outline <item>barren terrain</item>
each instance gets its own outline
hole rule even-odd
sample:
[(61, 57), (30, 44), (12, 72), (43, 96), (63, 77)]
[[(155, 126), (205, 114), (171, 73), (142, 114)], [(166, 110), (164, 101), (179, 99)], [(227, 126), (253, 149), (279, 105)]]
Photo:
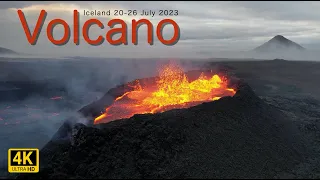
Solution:
[[(320, 63), (316, 62), (290, 61), (276, 60), (278, 61), (270, 60), (266, 61), (257, 61), (209, 62), (205, 65), (201, 62), (188, 63), (188, 66), (197, 67), (206, 69), (217, 68), (244, 80), (252, 89), (255, 96), (259, 98), (258, 102), (262, 104), (261, 113), (255, 112), (254, 107), (249, 106), (247, 110), (241, 109), (235, 112), (244, 113), (244, 116), (253, 116), (261, 120), (256, 122), (253, 119), (246, 124), (238, 125), (228, 130), (236, 118), (232, 115), (226, 119), (223, 114), (212, 112), (217, 119), (215, 120), (197, 115), (193, 119), (192, 111), (205, 111), (200, 108), (218, 107), (219, 103), (223, 104), (227, 102), (235, 104), (234, 100), (226, 99), (219, 101), (194, 107), (189, 111), (172, 111), (165, 113), (161, 116), (156, 115), (136, 116), (125, 123), (127, 125), (120, 125), (113, 128), (111, 124), (108, 131), (102, 134), (117, 132), (117, 128), (125, 128), (124, 126), (136, 126), (140, 129), (144, 129), (147, 124), (145, 121), (152, 123), (146, 129), (146, 135), (149, 140), (140, 142), (127, 142), (130, 146), (138, 143), (137, 152), (149, 147), (146, 153), (141, 153), (151, 157), (135, 157), (141, 160), (133, 161), (137, 163), (138, 171), (131, 169), (132, 165), (128, 164), (127, 161), (129, 156), (123, 159), (117, 159), (117, 155), (122, 156), (122, 150), (110, 158), (106, 165), (111, 169), (109, 173), (104, 175), (92, 164), (92, 170), (86, 174), (79, 175), (76, 170), (68, 172), (60, 171), (57, 168), (55, 173), (51, 172), (38, 174), (44, 176), (56, 177), (69, 176), (84, 177), (88, 176), (101, 177), (116, 177), (117, 172), (124, 168), (126, 170), (122, 177), (177, 177), (201, 177), (205, 178), (212, 177), (274, 177), (286, 178), (290, 177), (297, 178), (319, 178), (320, 174), (320, 163), (319, 159), (320, 155), (320, 86), (316, 76), (320, 74)], [(298, 136), (299, 141), (293, 142), (295, 148), (289, 148), (290, 144), (276, 129), (270, 128), (260, 137), (253, 131), (247, 130), (263, 125), (266, 119), (282, 121), (286, 122), (284, 127), (293, 126), (298, 128), (290, 133), (284, 133), (287, 137)], [(89, 82), (91, 82), (90, 87), (98, 87), (100, 93), (103, 94), (109, 89), (120, 83), (109, 83), (108, 87), (102, 88), (101, 82), (108, 82), (97, 75), (102, 71), (97, 72), (93, 67), (90, 71), (90, 66), (85, 63), (93, 63), (94, 60), (89, 62), (73, 63), (71, 67), (79, 70), (66, 77), (73, 77), (81, 73), (80, 69), (92, 78)], [(2, 139), (7, 139), (8, 143), (3, 148), (4, 152), (10, 147), (13, 139), (16, 146), (27, 146), (27, 141), (21, 137), (25, 129), (28, 129), (30, 142), (36, 131), (32, 123), (19, 128), (21, 132), (18, 134), (10, 132), (10, 126), (5, 126), (4, 122), (1, 127), (1, 135)], [(276, 151), (279, 147), (274, 149), (276, 157), (266, 156), (272, 159), (259, 159), (253, 155), (259, 151), (264, 151), (264, 148), (271, 148), (278, 145), (282, 147), (285, 152), (296, 154), (289, 157), (282, 161), (276, 161), (280, 157), (284, 157), (281, 153), (277, 155)], [(119, 132), (111, 136), (112, 140), (103, 143), (111, 143), (106, 151), (113, 153), (117, 149), (127, 144), (121, 140), (125, 137), (137, 133), (133, 131), (121, 130)], [(157, 151), (158, 142), (154, 142), (153, 136), (148, 136), (149, 132), (157, 132), (167, 134), (164, 136), (174, 138), (163, 141), (173, 145), (169, 149), (169, 154), (166, 153), (168, 149), (163, 151)], [(177, 126), (175, 125), (171, 126), (162, 122), (160, 127), (156, 122), (165, 121), (176, 121), (169, 119), (177, 118), (177, 121), (184, 121), (178, 117), (190, 117), (185, 119), (188, 132), (192, 132), (192, 140), (185, 136), (186, 130), (173, 131)], [(216, 148), (227, 148), (231, 151), (223, 156), (225, 161), (215, 159), (213, 155), (207, 156)], [(241, 137), (245, 140), (237, 145), (227, 146), (226, 142), (230, 141), (232, 137)], [(39, 147), (42, 147), (50, 138), (57, 129), (53, 129), (50, 135), (41, 137)], [(77, 105), (73, 105), (70, 111), (76, 111), (87, 104), (82, 101)], [(240, 162), (247, 164), (246, 170), (230, 173), (235, 168), (242, 166)], [(242, 136), (234, 134), (227, 137), (230, 131), (237, 131), (240, 129), (246, 133)], [(166, 156), (171, 160), (175, 159), (178, 164), (170, 162), (162, 162), (158, 158)], [(272, 138), (271, 133), (276, 133), (277, 140), (268, 145), (267, 141), (263, 140)], [(53, 81), (47, 80), (46, 83), (51, 84), (49, 89), (59, 89)], [(55, 121), (57, 128), (69, 115), (61, 117), (59, 121)], [(277, 118), (268, 117), (269, 112), (265, 109), (272, 109), (271, 112), (275, 112)], [(214, 132), (207, 130), (200, 124), (203, 123), (210, 127), (214, 128)], [(36, 89), (34, 94), (38, 94), (39, 89), (46, 92), (47, 86), (40, 86), (41, 88)], [(261, 148), (253, 151), (254, 153), (248, 156), (242, 153), (248, 152), (253, 148)], [(87, 129), (82, 133), (96, 133), (94, 129), (91, 130), (81, 126), (80, 127)], [(224, 147), (217, 147), (217, 141), (224, 142)], [(240, 161), (244, 157), (250, 158), (250, 162)], [(149, 168), (149, 163), (157, 164), (160, 166)], [(14, 67), (18, 73), (17, 66), (13, 66), (8, 62), (5, 66)], [(69, 166), (82, 169), (76, 163)], [(188, 163), (186, 161), (192, 164), (189, 167), (198, 167), (195, 169), (188, 169)], [(209, 124), (222, 121), (227, 124)], [(184, 158), (191, 157), (189, 160), (179, 158), (180, 153)], [(11, 103), (14, 101), (6, 99), (5, 103)], [(71, 98), (69, 102), (80, 102)], [(241, 147), (241, 152), (235, 152), (235, 150)], [(199, 123), (191, 123), (200, 118)], [(262, 143), (261, 146), (249, 142)], [(250, 164), (252, 165), (256, 163), (256, 167), (251, 167)], [(60, 66), (53, 66), (58, 70)], [(11, 70), (11, 77), (15, 74)], [(233, 163), (235, 167), (228, 167)], [(4, 166), (4, 175), (7, 168)], [(253, 173), (246, 174), (247, 170)], [(173, 172), (166, 171), (171, 168)], [(227, 108), (222, 111), (227, 113)], [(50, 63), (44, 66), (50, 67)], [(135, 119), (139, 119), (135, 125)], [(165, 164), (170, 166), (163, 168)], [(11, 80), (4, 77), (6, 81)], [(46, 123), (52, 124), (50, 120)], [(17, 129), (16, 125), (11, 127)], [(198, 128), (202, 129), (199, 131), (195, 130)], [(91, 102), (97, 99), (92, 98)], [(211, 162), (218, 162), (215, 165)], [(88, 105), (91, 101), (86, 101)], [(70, 148), (68, 144), (65, 148)], [(186, 151), (186, 147), (191, 150)], [(68, 154), (66, 154), (60, 157), (62, 158)], [(198, 158), (197, 162), (193, 158)], [(234, 164), (235, 162), (239, 162), (240, 164)], [(216, 168), (216, 172), (211, 170)], [(31, 69), (36, 67), (30, 66)], [(118, 79), (121, 80), (120, 74)], [(68, 98), (67, 94), (64, 99)], [(157, 134), (155, 137), (160, 138)], [(48, 98), (52, 97), (52, 93)], [(237, 109), (236, 105), (232, 105)], [(259, 125), (259, 121), (263, 124)], [(187, 142), (188, 146), (184, 146)], [(56, 90), (52, 92), (59, 92)], [(65, 105), (61, 104), (60, 107)]]

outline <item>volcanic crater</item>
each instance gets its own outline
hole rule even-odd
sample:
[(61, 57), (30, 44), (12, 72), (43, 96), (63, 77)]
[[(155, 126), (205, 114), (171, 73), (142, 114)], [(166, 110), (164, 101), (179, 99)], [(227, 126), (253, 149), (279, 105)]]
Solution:
[(104, 97), (97, 101), (81, 109), (80, 112), (90, 119), (90, 117), (94, 117), (93, 124), (106, 123), (115, 120), (129, 118), (135, 114), (157, 113), (166, 111), (172, 109), (187, 108), (206, 102), (219, 99), (225, 96), (232, 96), (236, 93), (235, 89), (237, 79), (219, 71), (207, 70), (196, 70), (185, 72), (176, 64), (169, 64), (162, 67), (159, 71), (159, 76), (150, 78), (138, 79), (119, 86), (108, 91)]
[[(17, 176), (20, 178), (115, 178), (272, 178), (289, 171), (298, 163), (304, 160), (303, 152), (306, 150), (295, 126), (288, 117), (276, 108), (267, 104), (256, 95), (249, 85), (239, 79), (218, 73), (218, 77), (227, 77), (226, 89), (233, 89), (232, 94), (223, 95), (216, 100), (206, 100), (186, 107), (174, 108), (156, 113), (150, 113), (138, 114), (118, 120), (107, 120), (108, 123), (94, 123), (96, 119), (106, 112), (106, 108), (112, 106), (117, 98), (136, 89), (136, 81), (119, 86), (109, 91), (99, 100), (81, 109), (80, 112), (90, 121), (89, 125), (79, 124), (77, 119), (70, 118), (64, 123), (51, 140), (40, 152), (41, 168), (38, 174)], [(209, 77), (217, 73), (212, 71), (190, 71), (185, 74), (191, 83), (203, 74)], [(139, 79), (140, 85), (144, 87), (157, 84), (157, 78)]]

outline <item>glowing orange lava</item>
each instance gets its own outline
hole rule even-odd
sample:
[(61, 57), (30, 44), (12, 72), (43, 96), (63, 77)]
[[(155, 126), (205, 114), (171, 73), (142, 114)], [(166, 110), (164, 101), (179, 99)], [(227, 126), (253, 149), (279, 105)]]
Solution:
[(227, 81), (216, 75), (211, 76), (213, 77), (206, 77), (202, 72), (198, 79), (190, 82), (182, 69), (175, 65), (170, 64), (164, 67), (161, 71), (154, 87), (142, 87), (138, 80), (132, 91), (124, 93), (122, 96), (116, 98), (111, 106), (106, 109), (105, 113), (95, 119), (95, 124), (108, 122), (114, 120), (128, 118), (136, 114), (154, 113), (166, 111), (171, 109), (186, 108), (200, 104), (204, 102), (216, 100), (224, 96), (232, 96), (235, 94), (235, 90), (227, 87)]

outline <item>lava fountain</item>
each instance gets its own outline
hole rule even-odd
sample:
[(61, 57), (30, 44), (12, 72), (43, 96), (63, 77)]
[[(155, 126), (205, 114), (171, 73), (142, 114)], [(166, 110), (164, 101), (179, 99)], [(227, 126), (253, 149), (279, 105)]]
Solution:
[(224, 96), (232, 96), (235, 94), (235, 90), (228, 87), (228, 80), (216, 74), (208, 76), (203, 73), (195, 80), (191, 81), (179, 66), (172, 64), (170, 64), (165, 66), (160, 70), (159, 77), (156, 78), (154, 85), (141, 86), (141, 80), (137, 80), (129, 86), (131, 86), (131, 90), (129, 90), (114, 100), (113, 104), (106, 108), (105, 112), (94, 120), (94, 124), (104, 123), (119, 119), (129, 118), (136, 114), (157, 113), (166, 111), (171, 109), (186, 108), (210, 101), (217, 100)]

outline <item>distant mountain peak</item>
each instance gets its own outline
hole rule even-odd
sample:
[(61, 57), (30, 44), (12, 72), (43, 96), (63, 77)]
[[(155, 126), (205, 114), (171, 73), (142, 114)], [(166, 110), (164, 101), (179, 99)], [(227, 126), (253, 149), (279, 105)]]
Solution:
[(274, 39), (275, 40), (286, 40), (290, 41), (290, 40), (281, 35), (277, 35), (275, 36), (270, 40)]
[(17, 54), (15, 51), (5, 48), (0, 47), (0, 54)]
[(267, 52), (284, 51), (291, 50), (295, 51), (300, 50), (298, 51), (305, 50), (305, 48), (298, 44), (288, 39), (281, 35), (277, 35), (265, 43), (258, 47), (254, 49), (254, 51), (263, 52)]

